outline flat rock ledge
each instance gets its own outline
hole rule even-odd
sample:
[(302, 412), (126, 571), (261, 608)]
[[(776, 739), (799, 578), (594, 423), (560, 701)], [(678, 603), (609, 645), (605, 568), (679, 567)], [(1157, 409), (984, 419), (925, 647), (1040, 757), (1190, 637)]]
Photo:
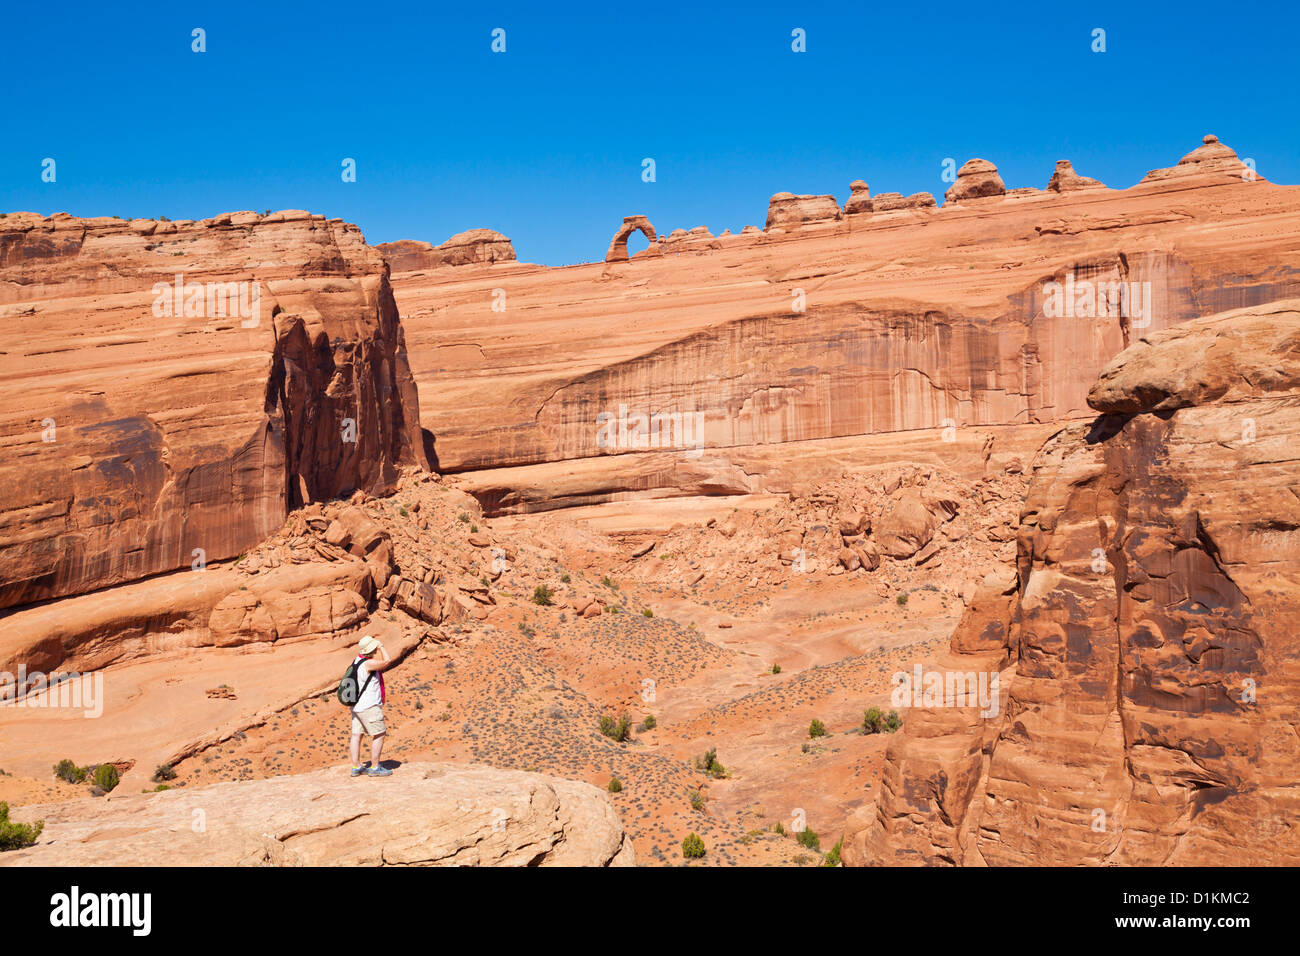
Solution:
[(387, 778), (351, 777), (345, 766), (303, 774), (164, 791), (14, 808), (14, 820), (46, 820), (38, 845), (0, 854), (2, 866), (632, 866), (635, 853), (608, 795), (588, 784), (519, 771), (433, 763), (406, 763)]

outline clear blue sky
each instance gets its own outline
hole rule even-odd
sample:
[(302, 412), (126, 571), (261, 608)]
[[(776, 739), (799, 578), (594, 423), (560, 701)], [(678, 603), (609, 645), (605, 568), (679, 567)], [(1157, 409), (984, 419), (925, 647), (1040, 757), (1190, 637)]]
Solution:
[[(8, 4), (2, 18), (7, 96), (0, 135), (0, 210), (198, 219), (232, 209), (303, 208), (358, 223), (372, 244), (407, 237), (438, 243), (457, 231), (485, 225), (510, 235), (522, 260), (555, 264), (599, 260), (623, 215), (646, 213), (661, 231), (705, 225), (715, 232), (764, 222), (768, 197), (779, 190), (847, 196), (849, 181), (862, 177), (877, 191), (942, 193), (941, 161), (981, 156), (996, 162), (1008, 186), (1045, 186), (1057, 158), (1070, 158), (1079, 172), (1121, 188), (1178, 159), (1212, 131), (1275, 182), (1300, 183), (1300, 92), (1294, 44), (1300, 22), (1297, 4), (1125, 3), (687, 3), (313, 3), (291, 13), (270, 2), (206, 4)], [(341, 182), (342, 158), (357, 159), (357, 183)], [(190, 52), (194, 27), (206, 29), (207, 53)], [(506, 53), (491, 53), (491, 30), (506, 29)], [(806, 30), (807, 53), (791, 52), (791, 30)], [(45, 156), (57, 160), (57, 182), (40, 181)], [(1106, 53), (1092, 53), (1092, 29), (1106, 29)], [(641, 181), (645, 157), (656, 159), (657, 182)]]

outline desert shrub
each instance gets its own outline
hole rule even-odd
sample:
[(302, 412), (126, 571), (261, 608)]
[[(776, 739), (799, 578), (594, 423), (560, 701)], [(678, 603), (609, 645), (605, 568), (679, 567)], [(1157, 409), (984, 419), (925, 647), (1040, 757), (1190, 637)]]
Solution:
[(702, 812), (705, 806), (705, 797), (699, 790), (693, 790), (688, 793), (688, 798), (691, 805), (692, 809), (698, 812)]
[(79, 767), (69, 759), (62, 759), (53, 769), (54, 777), (75, 784), (83, 783), (86, 779), (89, 772), (87, 768)]
[(891, 710), (884, 720), (884, 728), (888, 733), (893, 733), (902, 727), (902, 720), (896, 711)]
[(118, 785), (120, 778), (117, 768), (112, 764), (105, 763), (95, 767), (92, 776), (93, 783), (106, 793), (111, 791)]
[(881, 710), (877, 707), (873, 706), (864, 712), (863, 731), (868, 734), (873, 734), (880, 733), (883, 728), (885, 717)]
[(816, 738), (826, 736), (827, 732), (824, 723), (817, 719), (813, 719), (810, 723), (809, 732), (809, 738)]
[(772, 667), (771, 672), (774, 676), (781, 673), (781, 666), (778, 664), (773, 664)]
[(642, 611), (644, 617), (649, 618), (653, 618), (653, 612), (650, 608), (646, 608)]
[(805, 828), (796, 835), (796, 839), (798, 843), (806, 848), (816, 851), (820, 851), (819, 839), (817, 834), (810, 829)]
[(724, 766), (717, 760), (716, 749), (711, 748), (704, 754), (696, 758), (695, 763), (696, 769), (713, 778), (722, 779), (727, 777), (727, 772)]
[(839, 866), (841, 862), (841, 855), (843, 838), (841, 837), (828, 853), (826, 853), (823, 859), (822, 866), (831, 867)]
[(458, 515), (458, 520), (463, 523), (469, 523), (470, 519), (468, 513), (463, 512)]
[(409, 516), (408, 510), (405, 506), (399, 507), (399, 514), (404, 518)]
[(623, 785), (617, 776), (613, 776), (608, 783), (607, 788), (608, 792), (613, 793), (617, 793), (622, 791)]
[(599, 720), (599, 729), (601, 734), (617, 742), (624, 742), (630, 737), (631, 725), (630, 718), (624, 713), (617, 719), (607, 715), (601, 716)]
[(7, 851), (20, 849), (33, 845), (38, 838), (44, 827), (44, 821), (38, 821), (34, 824), (23, 824), (9, 821), (9, 804), (0, 801), (0, 851)]
[(536, 604), (544, 606), (551, 606), (553, 603), (553, 592), (546, 584), (540, 584), (535, 587), (532, 598), (532, 601)]
[(706, 850), (702, 838), (692, 831), (683, 841), (682, 846), (682, 856), (687, 859), (702, 858), (705, 854)]
[(641, 726), (645, 730), (653, 730), (657, 725), (657, 721), (654, 715), (651, 714), (646, 716)]
[(785, 835), (786, 831), (782, 823), (778, 821), (774, 826), (774, 831), (777, 835), (781, 836)]
[(565, 572), (560, 577), (560, 581), (563, 583), (570, 583), (571, 577), (569, 573)]
[(908, 602), (908, 592), (903, 592), (896, 596), (896, 602), (898, 606), (905, 606)]
[(153, 776), (152, 780), (156, 783), (175, 779), (177, 775), (175, 770), (169, 765), (164, 764), (157, 767)]

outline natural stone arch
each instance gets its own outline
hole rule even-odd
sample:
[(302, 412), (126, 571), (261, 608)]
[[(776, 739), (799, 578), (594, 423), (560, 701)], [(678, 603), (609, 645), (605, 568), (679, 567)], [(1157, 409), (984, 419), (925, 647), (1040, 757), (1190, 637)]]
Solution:
[(626, 216), (621, 227), (612, 239), (605, 258), (605, 262), (620, 262), (628, 260), (627, 241), (634, 231), (640, 230), (652, 244), (657, 241), (657, 234), (655, 229), (646, 216), (642, 215)]

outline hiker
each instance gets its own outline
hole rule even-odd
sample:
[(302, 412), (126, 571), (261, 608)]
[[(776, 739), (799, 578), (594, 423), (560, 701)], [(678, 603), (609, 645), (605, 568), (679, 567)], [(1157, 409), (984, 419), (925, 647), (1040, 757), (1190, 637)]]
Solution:
[[(358, 654), (353, 663), (356, 669), (357, 700), (352, 709), (352, 731), (350, 753), (352, 763), (351, 775), (388, 776), (393, 772), (381, 765), (380, 758), (386, 732), (382, 708), (386, 696), (382, 672), (391, 666), (393, 662), (383, 644), (372, 636), (367, 635), (359, 641)], [(363, 733), (371, 736), (371, 761), (368, 771), (360, 763), (360, 746)], [(374, 660), (376, 649), (382, 656), (382, 660)]]

